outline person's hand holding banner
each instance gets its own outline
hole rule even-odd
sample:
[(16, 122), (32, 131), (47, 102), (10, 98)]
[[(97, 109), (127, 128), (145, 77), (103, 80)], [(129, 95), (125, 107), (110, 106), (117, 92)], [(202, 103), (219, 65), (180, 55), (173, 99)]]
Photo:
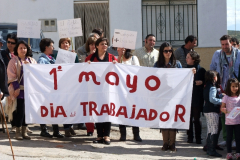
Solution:
[(29, 77), (24, 80), (26, 123), (53, 124), (67, 124), (89, 122), (110, 122), (114, 123), (134, 126), (160, 128), (167, 128), (188, 129), (189, 125), (193, 80), (193, 74), (192, 69), (188, 69), (168, 68), (169, 69), (132, 66), (120, 64), (115, 64), (107, 62), (96, 63), (92, 62), (90, 65), (87, 63), (65, 64), (39, 65), (24, 65), (24, 77)]

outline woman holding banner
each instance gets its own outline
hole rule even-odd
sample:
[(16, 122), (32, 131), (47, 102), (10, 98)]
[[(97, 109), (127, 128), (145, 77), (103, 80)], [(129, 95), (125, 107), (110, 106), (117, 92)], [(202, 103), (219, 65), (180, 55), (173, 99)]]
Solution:
[[(131, 53), (131, 49), (119, 48), (117, 49), (119, 57), (118, 58), (118, 62), (123, 64), (132, 65), (140, 66), (139, 61), (137, 57), (132, 55)], [(126, 125), (119, 125), (119, 128), (121, 136), (119, 140), (122, 141), (126, 141)], [(142, 140), (139, 134), (139, 127), (137, 127), (133, 126), (132, 129), (134, 136), (134, 140), (141, 142), (142, 142)]]
[[(155, 63), (154, 67), (161, 68), (182, 68), (182, 66), (180, 62), (176, 60), (176, 59), (173, 53), (173, 49), (169, 42), (165, 42), (160, 46), (159, 53), (159, 57), (157, 62)], [(162, 150), (165, 151), (169, 149), (172, 151), (176, 151), (175, 143), (176, 139), (176, 135), (177, 131), (176, 129), (161, 129), (162, 134), (163, 138), (163, 145)]]
[[(59, 48), (65, 50), (67, 50), (68, 51), (71, 45), (71, 39), (69, 38), (61, 38), (59, 41)], [(73, 128), (73, 125), (71, 124), (65, 124), (63, 125), (64, 127), (65, 133), (65, 137), (72, 137), (72, 136), (76, 135), (76, 133)], [(78, 57), (76, 53), (76, 56), (75, 63), (79, 63)], [(56, 59), (57, 58), (57, 54), (58, 53), (54, 54), (54, 58)], [(74, 50), (71, 51), (74, 52)]]
[[(95, 44), (96, 48), (96, 52), (95, 53), (90, 55), (86, 58), (85, 62), (88, 62), (90, 65), (90, 62), (111, 62), (115, 63), (117, 62), (117, 58), (113, 55), (107, 52), (108, 45), (108, 41), (107, 38), (98, 38)], [(108, 145), (110, 144), (110, 140), (109, 136), (110, 136), (111, 123), (109, 122), (105, 122), (101, 123), (96, 123), (97, 133), (97, 139), (92, 142), (95, 143), (104, 143)]]
[[(82, 55), (82, 56), (81, 60), (84, 61), (85, 61), (86, 57), (90, 55), (95, 53), (96, 51), (95, 42), (96, 44), (97, 38), (95, 37), (89, 37), (87, 41), (86, 42), (85, 48), (87, 52), (87, 54), (86, 55)], [(92, 136), (94, 131), (94, 123), (85, 123), (87, 130), (87, 136)]]
[[(32, 139), (28, 136), (27, 131), (27, 125), (25, 122), (25, 112), (24, 91), (24, 87), (23, 64), (27, 64), (31, 63), (32, 64), (36, 64), (36, 60), (30, 57), (32, 55), (31, 50), (27, 43), (24, 41), (19, 41), (16, 45), (14, 49), (14, 53), (15, 57), (12, 58), (9, 62), (7, 70), (8, 78), (8, 83), (10, 83), (9, 88), (10, 96), (8, 99), (8, 103), (12, 103), (9, 101), (14, 101), (14, 98), (17, 98), (17, 106), (16, 113), (17, 111), (16, 118), (16, 139), (20, 140), (25, 139)], [(22, 127), (22, 135), (20, 134), (20, 130)]]
[[(154, 67), (159, 68), (182, 68), (182, 67), (181, 63), (177, 60), (176, 59), (173, 53), (173, 49), (170, 43), (166, 42), (165, 42), (160, 46), (159, 51), (159, 55), (158, 60), (154, 65)], [(162, 134), (163, 138), (163, 145), (162, 150), (165, 151), (169, 149), (172, 151), (176, 151), (176, 149), (175, 145), (177, 129), (161, 129)], [(195, 74), (196, 73), (196, 69), (194, 67), (192, 70), (193, 74)]]
[[(54, 42), (50, 39), (49, 38), (45, 38), (41, 40), (39, 45), (42, 53), (37, 62), (40, 64), (53, 64), (55, 63), (55, 59), (51, 56), (53, 52), (54, 47), (53, 46)], [(46, 137), (50, 137), (50, 138), (54, 136), (55, 137), (59, 138), (63, 138), (64, 136), (59, 132), (59, 128), (57, 124), (53, 125), (55, 124), (52, 125), (53, 129), (53, 135), (50, 135), (47, 129), (47, 128), (46, 124), (41, 124), (41, 131), (40, 136)]]

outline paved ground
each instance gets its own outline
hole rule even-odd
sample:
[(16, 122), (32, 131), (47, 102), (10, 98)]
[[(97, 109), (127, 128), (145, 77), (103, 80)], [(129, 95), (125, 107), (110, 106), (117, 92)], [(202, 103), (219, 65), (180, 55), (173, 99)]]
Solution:
[[(23, 140), (19, 141), (14, 139), (15, 134), (10, 134), (12, 140), (13, 148), (16, 160), (58, 160), (62, 159), (66, 160), (71, 159), (71, 160), (82, 159), (95, 159), (106, 160), (110, 159), (121, 160), (138, 160), (142, 159), (146, 160), (151, 159), (177, 159), (194, 160), (195, 157), (197, 160), (220, 159), (225, 159), (226, 153), (226, 148), (219, 153), (223, 154), (224, 158), (214, 158), (207, 155), (202, 149), (202, 145), (198, 145), (194, 143), (190, 144), (186, 143), (186, 131), (180, 131), (177, 135), (177, 142), (176, 146), (178, 150), (175, 153), (161, 151), (162, 143), (162, 137), (158, 129), (140, 128), (140, 132), (143, 142), (136, 142), (132, 140), (133, 136), (132, 134), (131, 127), (127, 127), (127, 142), (122, 142), (118, 141), (120, 134), (117, 125), (112, 125), (111, 138), (111, 142), (110, 146), (102, 144), (93, 144), (92, 142), (96, 136), (96, 131), (92, 137), (86, 137), (86, 130), (76, 130), (78, 136), (71, 138), (65, 138), (61, 139), (55, 138), (46, 138), (40, 137), (39, 125), (30, 125), (29, 128), (35, 132), (31, 134), (32, 140)], [(0, 160), (11, 160), (12, 156), (7, 134), (0, 132)], [(206, 127), (205, 118), (202, 116), (203, 128), (202, 138), (205, 139), (206, 131)], [(61, 127), (61, 133), (64, 133)], [(205, 144), (205, 140), (201, 141)], [(220, 135), (220, 142), (222, 139)], [(51, 132), (51, 127), (49, 127)]]

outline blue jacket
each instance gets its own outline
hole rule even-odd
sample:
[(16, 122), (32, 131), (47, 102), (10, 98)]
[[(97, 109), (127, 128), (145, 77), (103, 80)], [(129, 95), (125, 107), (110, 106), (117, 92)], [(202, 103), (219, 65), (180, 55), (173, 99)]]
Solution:
[[(221, 71), (220, 62), (219, 62), (221, 50), (217, 50), (217, 52), (216, 50), (212, 58), (212, 60), (210, 66), (210, 70), (212, 70), (217, 71), (220, 75), (221, 73)], [(234, 69), (234, 71), (235, 73), (237, 77), (239, 72), (240, 58), (240, 51), (238, 50), (237, 52), (235, 64)], [(233, 78), (235, 78), (233, 74), (232, 77)], [(231, 49), (237, 49), (235, 48), (231, 47), (233, 48)], [(221, 74), (220, 76), (222, 76)]]
[(207, 82), (203, 92), (203, 95), (205, 102), (203, 110), (204, 113), (214, 112), (216, 113), (220, 113), (220, 106), (222, 102), (222, 95), (219, 95), (217, 91), (217, 89), (212, 83), (208, 82)]
[(42, 53), (37, 62), (37, 63), (42, 64), (55, 64), (55, 58), (54, 60), (53, 56), (51, 60), (46, 54)]

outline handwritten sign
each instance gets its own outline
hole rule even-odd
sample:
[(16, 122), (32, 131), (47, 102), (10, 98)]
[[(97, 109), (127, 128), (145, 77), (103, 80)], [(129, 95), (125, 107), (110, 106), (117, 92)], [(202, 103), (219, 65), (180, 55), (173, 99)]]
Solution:
[(18, 20), (17, 29), (17, 37), (26, 38), (40, 38), (41, 21), (24, 20)]
[(79, 18), (75, 19), (62, 20), (57, 22), (58, 26), (59, 38), (63, 38), (72, 37), (82, 36), (82, 32), (81, 19)]
[(55, 63), (57, 64), (70, 63), (74, 63), (76, 58), (76, 53), (61, 49), (58, 50), (57, 58)]
[(227, 117), (227, 118), (232, 119), (234, 119), (239, 115), (240, 111), (240, 107), (233, 107), (235, 108), (231, 111)]
[(135, 49), (137, 34), (137, 32), (135, 31), (131, 31), (125, 30), (115, 29), (114, 32), (113, 47), (117, 47), (131, 49)]

